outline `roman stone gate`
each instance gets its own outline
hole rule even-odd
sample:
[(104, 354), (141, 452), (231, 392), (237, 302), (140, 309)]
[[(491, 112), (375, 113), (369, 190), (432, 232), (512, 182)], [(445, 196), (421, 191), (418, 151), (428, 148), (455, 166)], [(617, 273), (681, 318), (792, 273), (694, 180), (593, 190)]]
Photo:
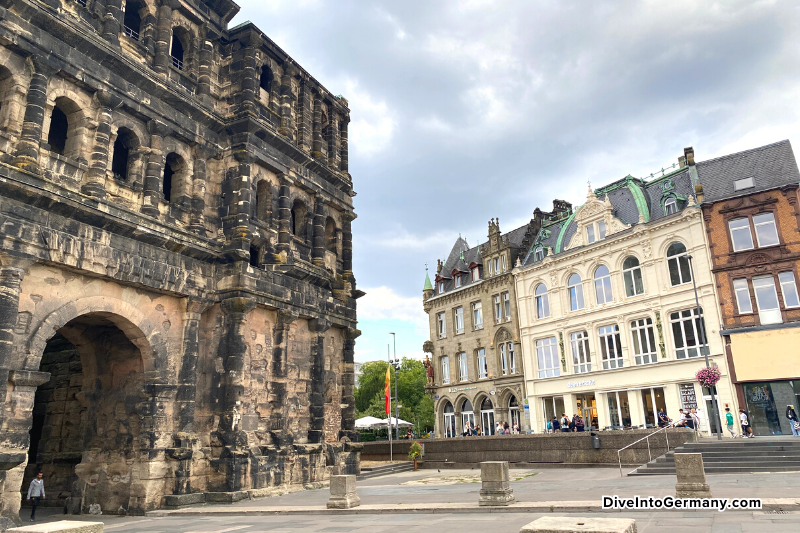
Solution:
[(227, 29), (239, 7), (227, 0), (102, 0), (41, 2), (6, 0), (0, 9), (0, 528), (17, 521), (23, 493), (39, 469), (44, 473), (49, 503), (78, 514), (99, 507), (104, 513), (139, 514), (150, 509), (265, 494), (275, 487), (315, 483), (334, 473), (358, 473), (360, 447), (354, 427), (353, 384), (357, 288), (352, 266), (353, 187), (348, 168), (348, 101), (329, 92), (250, 23)]

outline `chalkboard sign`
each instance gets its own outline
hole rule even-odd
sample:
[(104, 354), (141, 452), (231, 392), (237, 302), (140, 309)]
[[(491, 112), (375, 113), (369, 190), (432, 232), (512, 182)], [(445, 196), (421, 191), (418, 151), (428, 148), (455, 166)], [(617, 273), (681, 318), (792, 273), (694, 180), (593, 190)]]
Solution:
[(697, 401), (693, 384), (680, 384), (679, 387), (681, 401), (683, 409), (698, 409)]

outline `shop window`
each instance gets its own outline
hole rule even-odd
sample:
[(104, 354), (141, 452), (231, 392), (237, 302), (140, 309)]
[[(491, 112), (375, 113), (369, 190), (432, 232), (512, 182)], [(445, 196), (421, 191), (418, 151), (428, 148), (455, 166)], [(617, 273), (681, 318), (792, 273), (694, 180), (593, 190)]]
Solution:
[(481, 403), (481, 417), (482, 435), (495, 435), (495, 426), (493, 405), (490, 399), (487, 396)]
[(652, 320), (650, 317), (631, 321), (632, 345), (636, 365), (648, 364), (657, 362), (657, 348)]
[(475, 424), (474, 414), (472, 405), (470, 401), (465, 399), (462, 403), (461, 410), (462, 422), (462, 426), (466, 429), (469, 425), (469, 428), (474, 428)]
[(633, 256), (628, 256), (623, 263), (623, 278), (627, 297), (631, 297), (643, 294), (644, 293), (642, 272), (640, 266), (639, 260)]
[(588, 333), (585, 331), (581, 331), (570, 334), (570, 342), (573, 360), (573, 372), (576, 374), (591, 372), (591, 361), (589, 348)]
[(443, 384), (450, 384), (450, 378), (449, 357), (444, 355), (441, 359), (442, 383)]
[(609, 392), (607, 395), (609, 414), (611, 425), (610, 429), (630, 428), (632, 423), (629, 403), (628, 398), (628, 391)]
[(560, 376), (560, 366), (558, 352), (558, 345), (555, 336), (550, 338), (542, 339), (536, 341), (536, 345), (538, 368), (538, 377), (543, 378)]
[(691, 271), (688, 256), (685, 245), (679, 242), (675, 242), (670, 245), (667, 251), (668, 264), (671, 286), (677, 286), (682, 284), (691, 282)]
[(483, 327), (482, 302), (476, 302), (472, 304), (473, 322), (474, 329), (482, 329)]
[(788, 308), (796, 307), (800, 306), (800, 298), (798, 298), (798, 293), (794, 273), (795, 272), (790, 271), (779, 273), (779, 279), (785, 307)]
[[(699, 315), (696, 308), (674, 312), (670, 314), (670, 319), (675, 347), (676, 359), (691, 358), (709, 354), (709, 348), (705, 341), (704, 323), (701, 309)], [(704, 342), (699, 341), (702, 338)]]
[(603, 369), (608, 369), (623, 368), (623, 363), (620, 334), (618, 325), (613, 325), (605, 326), (598, 329)]
[(576, 311), (584, 308), (584, 303), (581, 278), (579, 274), (575, 273), (570, 276), (568, 282), (568, 289), (570, 301), (570, 311)]
[(537, 319), (541, 319), (549, 317), (549, 302), (546, 284), (541, 283), (536, 286), (534, 293), (535, 295)]
[(740, 218), (738, 219), (729, 220), (729, 228), (734, 251), (738, 252), (739, 251), (754, 249), (749, 219), (747, 218)]
[(455, 334), (460, 334), (464, 333), (464, 323), (463, 308), (459, 307), (454, 309), (454, 318)]
[(753, 216), (753, 222), (759, 247), (766, 247), (779, 244), (779, 240), (777, 230), (773, 213), (763, 213)]
[(467, 354), (462, 352), (458, 355), (459, 369), (459, 379), (462, 383), (468, 380), (468, 369)]
[(511, 428), (512, 434), (518, 432), (516, 431), (521, 430), (521, 421), (519, 407), (516, 397), (512, 395), (509, 400), (509, 424)]
[(747, 314), (753, 312), (751, 299), (747, 279), (735, 279), (733, 282), (733, 286), (737, 303), (737, 306), (739, 314)]
[(770, 275), (753, 278), (752, 282), (758, 309), (759, 318), (762, 325), (771, 324), (782, 323), (781, 312), (776, 290), (774, 277)]
[(479, 379), (484, 379), (488, 377), (488, 364), (486, 355), (485, 348), (481, 348), (477, 350), (477, 363), (478, 375)]
[(595, 270), (594, 277), (594, 281), (597, 305), (600, 305), (613, 302), (613, 298), (611, 286), (610, 275), (609, 269), (605, 265), (601, 265)]
[(446, 323), (445, 312), (437, 313), (438, 333), (440, 339), (446, 337)]

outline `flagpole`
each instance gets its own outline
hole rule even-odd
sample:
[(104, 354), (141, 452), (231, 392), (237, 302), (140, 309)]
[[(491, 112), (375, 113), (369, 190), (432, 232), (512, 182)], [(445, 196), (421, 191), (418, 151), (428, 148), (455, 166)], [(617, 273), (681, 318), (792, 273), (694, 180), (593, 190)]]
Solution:
[[(390, 448), (390, 463), (394, 462), (393, 461), (392, 437), (391, 420), (391, 397), (390, 392), (391, 390), (389, 385), (388, 392), (386, 390), (384, 394), (388, 397), (387, 401), (387, 405), (389, 406), (387, 414), (388, 418), (387, 423)], [(391, 345), (387, 344), (387, 360), (390, 361), (391, 360), (390, 353), (390, 346)], [(387, 376), (390, 371), (387, 365)]]

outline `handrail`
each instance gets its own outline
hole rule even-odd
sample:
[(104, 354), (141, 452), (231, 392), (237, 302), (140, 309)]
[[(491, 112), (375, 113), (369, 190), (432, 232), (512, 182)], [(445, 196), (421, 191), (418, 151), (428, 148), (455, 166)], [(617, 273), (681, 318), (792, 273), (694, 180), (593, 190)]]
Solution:
[(622, 472), (621, 461), (621, 454), (620, 452), (644, 440), (647, 440), (649, 462), (652, 462), (652, 457), (649, 442), (649, 438), (663, 431), (665, 432), (665, 435), (667, 447), (667, 452), (669, 452), (670, 446), (669, 448), (668, 434), (666, 431), (671, 426), (666, 426), (659, 429), (636, 441), (629, 444), (622, 448), (617, 451), (618, 455), (619, 466), (620, 472), (621, 477), (625, 477)]

